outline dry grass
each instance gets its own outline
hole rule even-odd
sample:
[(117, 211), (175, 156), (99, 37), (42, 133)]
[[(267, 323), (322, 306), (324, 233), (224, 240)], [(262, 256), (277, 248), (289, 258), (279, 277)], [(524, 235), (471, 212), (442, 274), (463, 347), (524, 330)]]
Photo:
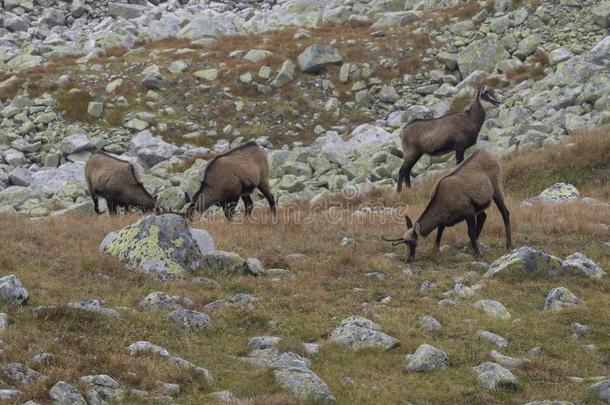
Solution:
[(545, 77), (545, 69), (549, 64), (548, 54), (538, 49), (530, 62), (527, 62), (515, 68), (509, 69), (505, 72), (506, 77), (518, 83), (529, 79), (540, 80)]
[[(0, 360), (24, 362), (50, 378), (28, 389), (19, 403), (29, 399), (48, 404), (47, 390), (59, 379), (75, 383), (80, 375), (108, 372), (126, 388), (157, 389), (157, 381), (180, 383), (179, 404), (203, 403), (208, 392), (227, 389), (252, 404), (284, 404), (293, 401), (273, 383), (271, 371), (246, 365), (231, 357), (245, 353), (250, 336), (273, 335), (284, 337), (279, 346), (280, 350), (302, 351), (302, 342), (321, 342), (321, 353), (312, 358), (312, 368), (330, 387), (340, 404), (395, 403), (396, 398), (414, 403), (451, 403), (520, 404), (536, 399), (552, 398), (578, 402), (586, 397), (586, 385), (569, 385), (566, 377), (608, 375), (610, 354), (606, 315), (610, 300), (610, 279), (592, 281), (568, 274), (551, 279), (519, 276), (484, 280), (486, 285), (472, 300), (458, 299), (456, 307), (442, 308), (436, 303), (454, 283), (453, 278), (475, 272), (470, 282), (479, 281), (482, 269), (460, 253), (468, 241), (463, 223), (447, 230), (443, 242), (447, 246), (439, 258), (431, 257), (432, 240), (425, 240), (418, 249), (418, 259), (412, 266), (413, 276), (403, 275), (400, 257), (405, 252), (379, 240), (379, 235), (398, 235), (405, 229), (401, 219), (374, 215), (362, 221), (351, 220), (350, 210), (309, 210), (305, 205), (299, 210), (279, 209), (278, 223), (272, 224), (267, 210), (255, 210), (252, 222), (205, 221), (196, 224), (212, 233), (218, 248), (261, 259), (266, 266), (289, 268), (296, 278), (255, 278), (204, 273), (222, 284), (217, 290), (186, 282), (162, 283), (126, 270), (117, 261), (96, 251), (105, 233), (136, 221), (137, 215), (108, 216), (80, 215), (34, 222), (24, 217), (3, 215), (0, 230), (0, 266), (3, 274), (16, 274), (31, 292), (30, 304), (23, 308), (1, 308), (12, 322), (1, 338), (5, 342)], [(603, 242), (610, 240), (610, 232), (598, 224), (609, 222), (609, 207), (571, 205), (522, 207), (519, 199), (557, 180), (574, 181), (584, 194), (609, 199), (608, 157), (610, 141), (607, 129), (572, 138), (569, 143), (541, 151), (523, 151), (503, 159), (515, 246), (528, 245), (562, 257), (580, 250), (604, 268), (610, 269), (610, 257)], [(227, 308), (210, 313), (214, 326), (209, 330), (191, 332), (176, 328), (158, 312), (122, 312), (122, 321), (71, 310), (64, 304), (90, 298), (103, 299), (108, 307), (137, 307), (137, 303), (153, 290), (193, 298), (192, 309), (201, 310), (205, 303), (243, 291), (259, 299), (254, 309)], [(547, 355), (514, 372), (523, 383), (521, 391), (483, 391), (470, 367), (489, 360), (488, 352), (496, 348), (475, 336), (478, 329), (490, 330), (509, 339), (509, 346), (501, 352), (523, 358), (531, 347), (541, 346)], [(374, 320), (402, 342), (400, 348), (387, 352), (367, 350), (356, 353), (327, 344), (324, 336), (346, 316), (357, 314), (371, 318), (375, 312)], [(199, 378), (152, 356), (128, 357), (123, 348), (137, 340), (148, 340), (213, 371), (217, 381), (214, 387), (206, 387)], [(424, 342), (447, 351), (452, 367), (435, 373), (407, 374), (401, 371), (405, 356)], [(400, 196), (383, 189), (355, 201), (355, 207), (380, 202), (386, 205), (407, 200), (411, 205), (400, 210), (414, 217), (421, 211), (432, 186), (432, 179)], [(484, 259), (489, 262), (504, 253), (502, 220), (493, 207), (481, 237)], [(584, 300), (586, 304), (557, 313), (541, 313), (547, 291), (561, 284)], [(514, 320), (509, 322), (485, 318), (471, 304), (481, 298), (496, 298), (510, 310)], [(444, 325), (440, 331), (428, 332), (418, 326), (418, 316), (431, 314)], [(570, 339), (570, 325), (574, 320), (588, 325), (591, 331), (583, 340)], [(48, 365), (33, 365), (30, 357), (43, 351), (55, 354), (55, 361)], [(373, 270), (387, 273), (386, 280), (371, 280), (362, 274)], [(40, 305), (59, 305), (36, 316), (30, 308)], [(424, 280), (434, 281), (436, 287), (426, 293), (418, 290)], [(342, 248), (339, 243), (345, 235), (352, 235), (356, 244)], [(303, 260), (287, 260), (289, 253), (305, 253)], [(584, 344), (596, 344), (596, 353), (585, 349)], [(389, 304), (379, 303), (386, 295), (393, 297)], [(342, 383), (346, 376), (355, 381), (351, 386)], [(126, 403), (147, 403), (130, 397)], [(277, 329), (269, 326), (270, 319), (277, 323)]]
[(87, 91), (72, 91), (68, 90), (56, 95), (57, 103), (57, 109), (60, 113), (63, 119), (70, 122), (78, 121), (83, 122), (90, 122), (94, 119), (87, 112), (89, 102), (93, 100), (93, 96)]

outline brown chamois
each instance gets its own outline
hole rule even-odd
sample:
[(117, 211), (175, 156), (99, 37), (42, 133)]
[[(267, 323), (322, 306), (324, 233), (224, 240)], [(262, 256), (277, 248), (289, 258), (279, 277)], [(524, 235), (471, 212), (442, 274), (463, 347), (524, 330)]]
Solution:
[(467, 110), (432, 119), (418, 119), (411, 122), (401, 131), (400, 135), (404, 157), (404, 161), (399, 171), (397, 188), (397, 192), (401, 192), (403, 183), (411, 187), (410, 175), (413, 167), (424, 153), (432, 156), (441, 155), (454, 151), (458, 166), (463, 160), (465, 150), (476, 143), (477, 138), (486, 116), (485, 110), (499, 104), (492, 90), (483, 85), (478, 91), (476, 96)]
[(253, 203), (250, 195), (256, 188), (262, 193), (269, 203), (273, 214), (276, 214), (275, 202), (269, 183), (269, 164), (265, 154), (254, 141), (252, 141), (217, 156), (208, 163), (200, 187), (191, 200), (187, 199), (187, 203), (181, 211), (190, 219), (195, 211), (202, 213), (215, 203), (221, 206), (228, 221), (232, 219), (240, 196), (244, 203), (246, 216), (250, 215), (253, 207)]
[(117, 214), (117, 208), (121, 206), (125, 208), (132, 206), (138, 207), (146, 211), (153, 211), (156, 206), (156, 199), (150, 195), (141, 182), (135, 166), (131, 163), (103, 152), (96, 152), (90, 156), (85, 167), (85, 178), (94, 206), (95, 212), (99, 214), (98, 198), (101, 197), (105, 199), (108, 207), (108, 212), (112, 214)]
[(487, 152), (481, 150), (477, 150), (461, 164), (450, 173), (440, 178), (435, 184), (430, 201), (418, 219), (413, 224), (409, 217), (405, 215), (407, 230), (402, 237), (394, 239), (382, 239), (393, 242), (394, 246), (404, 243), (409, 247), (408, 262), (414, 258), (419, 237), (426, 237), (435, 229), (437, 229), (434, 254), (438, 254), (441, 240), (444, 229), (465, 220), (468, 227), (468, 233), (473, 250), (475, 258), (480, 259), (480, 253), (477, 241), (486, 219), (485, 209), (494, 201), (503, 218), (505, 230), (506, 248), (510, 250), (512, 244), (509, 213), (504, 201), (503, 187), (501, 169), (497, 159)]

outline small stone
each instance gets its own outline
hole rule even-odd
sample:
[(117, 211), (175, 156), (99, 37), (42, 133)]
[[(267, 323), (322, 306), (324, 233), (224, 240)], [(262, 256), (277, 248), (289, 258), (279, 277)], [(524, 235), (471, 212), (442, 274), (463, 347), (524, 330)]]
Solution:
[(604, 270), (603, 270), (594, 262), (582, 253), (575, 253), (563, 260), (562, 268), (564, 272), (581, 275), (583, 275), (591, 279), (598, 280), (608, 275)]
[(52, 387), (49, 393), (50, 398), (53, 405), (87, 405), (87, 403), (78, 389), (71, 385), (63, 381), (59, 381)]
[(414, 354), (407, 356), (407, 360), (406, 371), (419, 372), (427, 372), (447, 368), (449, 365), (447, 356), (445, 352), (433, 346), (426, 344), (422, 344), (417, 349)]
[(262, 275), (266, 272), (262, 264), (259, 259), (253, 258), (249, 258), (246, 260), (246, 264), (248, 272), (255, 276)]
[(218, 77), (218, 70), (216, 69), (204, 69), (206, 70), (201, 70), (194, 73), (195, 77), (201, 80), (210, 81), (215, 81)]
[(208, 315), (200, 312), (183, 309), (178, 309), (169, 313), (167, 317), (174, 321), (176, 323), (186, 328), (196, 329), (207, 328), (211, 327), (211, 321)]
[(9, 306), (17, 306), (25, 304), (28, 300), (29, 296), (28, 292), (17, 277), (13, 275), (5, 276), (0, 279), (0, 300), (4, 303)]
[(2, 371), (8, 380), (13, 384), (19, 387), (26, 387), (44, 379), (45, 377), (44, 375), (20, 363), (9, 363), (2, 367)]
[(384, 349), (392, 349), (397, 347), (401, 344), (397, 339), (384, 333), (379, 325), (367, 319), (357, 316), (353, 316), (343, 319), (339, 326), (333, 330), (330, 334), (329, 340), (337, 345), (350, 347), (355, 350), (374, 347)]
[(89, 115), (95, 118), (99, 118), (101, 117), (103, 113), (104, 105), (102, 102), (96, 102), (92, 101), (90, 102), (89, 102), (87, 111)]
[(529, 362), (529, 360), (516, 358), (504, 355), (496, 350), (493, 350), (489, 353), (493, 360), (502, 366), (511, 369), (516, 368), (521, 366), (524, 364)]
[(441, 324), (438, 320), (431, 316), (426, 315), (419, 318), (419, 322), (422, 327), (429, 330), (436, 330), (441, 329), (442, 325)]
[(513, 389), (519, 388), (520, 384), (516, 377), (507, 369), (496, 363), (486, 362), (473, 368), (478, 374), (478, 379), (486, 389), (506, 388)]
[(478, 336), (484, 339), (485, 339), (499, 347), (503, 348), (508, 346), (508, 341), (504, 338), (498, 335), (488, 331), (486, 331), (480, 330), (476, 332)]
[(297, 58), (301, 71), (308, 73), (319, 73), (326, 65), (335, 64), (340, 64), (344, 61), (336, 48), (328, 46), (316, 45), (308, 46)]
[(564, 287), (557, 287), (550, 291), (546, 299), (544, 306), (544, 311), (558, 311), (570, 306), (578, 305), (583, 303), (583, 301), (575, 296), (571, 291)]

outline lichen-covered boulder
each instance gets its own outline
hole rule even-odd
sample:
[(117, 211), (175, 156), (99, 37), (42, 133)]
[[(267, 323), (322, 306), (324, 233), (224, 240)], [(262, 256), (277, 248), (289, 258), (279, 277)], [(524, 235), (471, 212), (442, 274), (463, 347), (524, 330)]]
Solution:
[(51, 389), (49, 395), (51, 399), (51, 403), (54, 405), (87, 405), (86, 401), (78, 390), (78, 389), (71, 385), (63, 381), (58, 381)]
[(390, 349), (398, 347), (400, 344), (399, 340), (383, 332), (379, 325), (367, 319), (357, 316), (351, 316), (341, 321), (340, 325), (331, 332), (330, 337), (330, 341), (341, 346), (348, 346), (355, 350), (366, 348), (373, 348)]
[(336, 400), (326, 383), (307, 367), (287, 367), (275, 369), (273, 373), (275, 382), (284, 390), (291, 393), (299, 400), (308, 403), (335, 404)]
[(328, 46), (324, 46), (315, 44), (308, 47), (299, 55), (297, 60), (301, 71), (308, 73), (316, 73), (322, 70), (325, 66), (335, 64), (342, 64), (343, 59), (336, 48)]
[(558, 287), (551, 290), (547, 296), (544, 306), (544, 311), (558, 311), (570, 306), (578, 305), (583, 303), (583, 301), (575, 296), (570, 290), (564, 287)]
[(248, 272), (247, 262), (237, 254), (232, 252), (214, 251), (203, 255), (202, 260), (202, 267), (211, 272), (225, 274), (244, 274)]
[(474, 307), (485, 314), (487, 316), (504, 320), (507, 320), (511, 318), (510, 312), (505, 308), (503, 304), (494, 300), (485, 299), (477, 301), (474, 305)]
[(571, 184), (563, 183), (557, 183), (547, 188), (541, 192), (537, 198), (537, 200), (543, 203), (550, 204), (555, 204), (569, 202), (578, 200), (581, 197), (576, 187)]
[(116, 232), (111, 241), (104, 240), (105, 245), (103, 249), (107, 253), (119, 258), (122, 262), (131, 267), (161, 279), (173, 279), (187, 276), (200, 268), (203, 263), (203, 255), (196, 240), (193, 238), (186, 220), (178, 215), (172, 214), (158, 215), (149, 215), (139, 221)]
[(493, 262), (485, 274), (485, 277), (492, 277), (498, 275), (505, 275), (517, 273), (522, 273), (545, 276), (554, 276), (559, 275), (562, 271), (562, 260), (556, 257), (534, 249), (528, 246), (524, 246), (512, 251)]
[(607, 275), (607, 273), (603, 270), (594, 262), (582, 253), (575, 253), (567, 257), (563, 262), (562, 269), (568, 273), (583, 275), (591, 279), (598, 280)]

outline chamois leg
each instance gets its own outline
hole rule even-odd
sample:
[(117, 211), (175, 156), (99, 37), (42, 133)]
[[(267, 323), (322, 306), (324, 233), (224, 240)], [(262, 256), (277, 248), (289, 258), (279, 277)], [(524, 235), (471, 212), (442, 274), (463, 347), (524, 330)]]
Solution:
[(480, 261), (481, 257), (480, 251), (478, 245), (476, 232), (476, 221), (475, 216), (471, 216), (466, 218), (468, 229), (468, 233), (473, 250), (475, 259)]
[(439, 226), (437, 229), (434, 251), (434, 255), (437, 256), (440, 254), (440, 244), (442, 237), (443, 232), (445, 228), (444, 226)]
[(246, 216), (250, 216), (252, 212), (253, 208), (253, 202), (250, 196), (248, 194), (247, 196), (243, 196), (241, 197), (243, 202), (244, 202), (245, 214)]
[(235, 213), (235, 209), (237, 205), (238, 199), (232, 199), (226, 201), (222, 203), (222, 207), (226, 218), (228, 222), (231, 222)]
[(269, 203), (273, 216), (277, 215), (276, 214), (276, 205), (274, 197), (270, 190), (270, 186), (265, 182), (266, 183), (261, 183), (258, 188), (267, 200)]
[(504, 198), (500, 193), (493, 198), (496, 205), (502, 216), (504, 224), (505, 230), (506, 245), (506, 249), (509, 250), (512, 248), (512, 242), (510, 220), (510, 215), (508, 210), (504, 202)]
[(91, 193), (91, 197), (94, 205), (94, 209), (95, 213), (100, 214), (99, 205), (99, 199), (96, 194)]
[(414, 149), (409, 149), (404, 152), (404, 161), (399, 171), (398, 181), (397, 188), (397, 192), (401, 192), (403, 183), (409, 188), (411, 187), (410, 175), (413, 167), (417, 162), (421, 156), (421, 154), (418, 150)]
[(456, 150), (455, 154), (456, 160), (456, 165), (457, 165), (461, 164), (464, 159), (464, 150)]
[(111, 199), (106, 199), (106, 201), (108, 209), (109, 214), (114, 215), (118, 214), (117, 213), (117, 203), (115, 200)]
[(483, 210), (476, 215), (476, 238), (478, 242), (479, 237), (487, 217), (486, 213)]

